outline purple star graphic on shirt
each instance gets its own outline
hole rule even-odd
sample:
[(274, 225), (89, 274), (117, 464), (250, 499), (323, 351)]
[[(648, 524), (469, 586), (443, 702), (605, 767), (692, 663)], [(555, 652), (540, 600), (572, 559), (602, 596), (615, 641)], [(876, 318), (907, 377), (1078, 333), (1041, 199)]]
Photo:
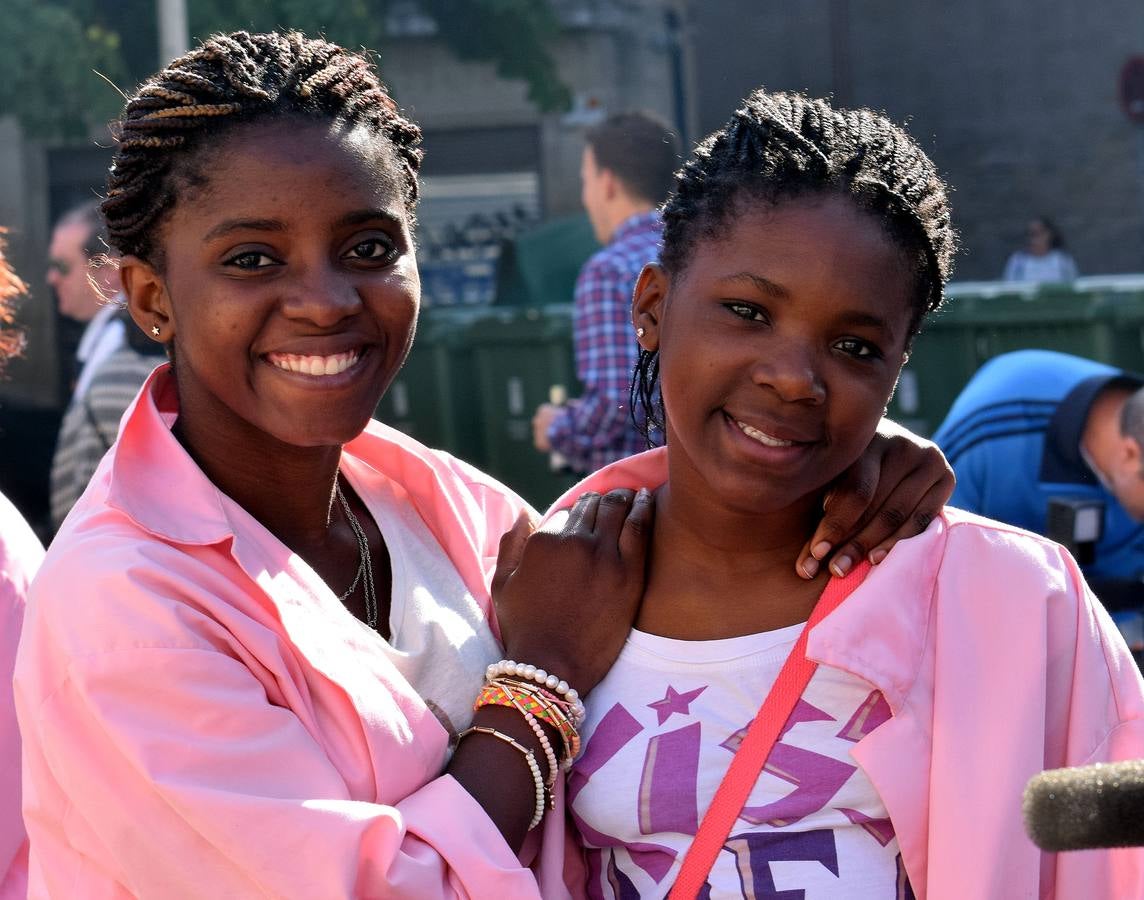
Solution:
[(706, 685), (700, 687), (682, 694), (669, 685), (663, 699), (647, 704), (648, 707), (656, 711), (659, 725), (663, 725), (674, 713), (688, 714), (690, 704), (706, 689)]

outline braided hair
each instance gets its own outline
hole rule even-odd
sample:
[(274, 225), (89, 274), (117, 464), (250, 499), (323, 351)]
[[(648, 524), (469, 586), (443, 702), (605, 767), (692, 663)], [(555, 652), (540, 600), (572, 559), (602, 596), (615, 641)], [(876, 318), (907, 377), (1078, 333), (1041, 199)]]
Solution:
[[(940, 307), (956, 247), (945, 183), (926, 154), (908, 134), (884, 116), (867, 109), (834, 109), (826, 100), (812, 99), (797, 93), (768, 93), (760, 88), (749, 95), (728, 123), (701, 142), (676, 175), (675, 189), (664, 206), (662, 265), (671, 276), (682, 274), (699, 242), (718, 238), (747, 203), (773, 204), (812, 195), (839, 194), (850, 197), (859, 207), (877, 218), (911, 263), (915, 277), (914, 310), (909, 329), (910, 339), (915, 336), (925, 315)], [(664, 429), (664, 413), (657, 389), (659, 370), (658, 352), (640, 349), (631, 390), (631, 410), (642, 409), (645, 421), (636, 423), (650, 439), (651, 429)]]
[(214, 36), (143, 83), (113, 127), (117, 145), (101, 209), (107, 224), (109, 244), (122, 254), (133, 254), (155, 264), (161, 264), (155, 239), (158, 228), (180, 194), (204, 181), (194, 167), (206, 145), (216, 146), (223, 132), (241, 123), (290, 117), (327, 120), (346, 126), (365, 126), (389, 143), (402, 178), (405, 207), (412, 218), (418, 195), (418, 173), (422, 157), (420, 129), (401, 114), (367, 57), (323, 40), (310, 39), (297, 32), (255, 34), (239, 32)]

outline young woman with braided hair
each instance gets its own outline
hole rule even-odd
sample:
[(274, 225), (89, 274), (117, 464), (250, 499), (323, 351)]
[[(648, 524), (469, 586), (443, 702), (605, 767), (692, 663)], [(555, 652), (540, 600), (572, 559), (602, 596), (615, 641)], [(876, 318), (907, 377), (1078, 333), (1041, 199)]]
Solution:
[[(651, 496), (627, 489), (579, 498), (563, 525), (529, 537), (531, 510), (507, 489), (456, 460), (369, 419), (409, 350), (420, 300), (412, 233), (420, 156), (418, 129), (400, 114), (365, 57), (291, 33), (213, 37), (147, 81), (125, 107), (103, 209), (132, 316), (172, 357), (144, 386), (92, 483), (59, 532), (33, 590), (15, 679), (27, 767), (24, 813), (30, 836), (33, 897), (560, 897), (563, 893), (562, 772), (578, 748), (581, 701), (618, 654), (642, 591)], [(910, 534), (950, 493), (940, 456), (901, 439), (872, 443), (855, 471), (886, 470), (870, 494), (884, 516), (858, 532), (867, 547)], [(833, 525), (854, 524), (865, 503), (843, 486), (831, 506)], [(502, 535), (504, 564), (493, 574)], [(494, 665), (505, 653), (522, 664)]]
[(869, 110), (835, 110), (825, 101), (759, 90), (689, 158), (666, 205), (662, 264), (645, 267), (634, 294), (633, 325), (642, 349), (636, 395), (666, 435), (666, 447), (614, 464), (579, 484), (556, 508), (581, 491), (653, 486), (657, 499), (646, 583), (634, 629), (612, 669), (593, 691), (582, 737), (585, 748), (568, 781), (567, 801), (586, 848), (589, 897), (763, 897), (896, 898), (1144, 897), (1144, 850), (1042, 855), (1025, 835), (1021, 820), (1021, 790), (1040, 769), (1144, 756), (1144, 686), (1123, 642), (1065, 550), (1042, 538), (949, 508), (872, 570), (865, 562), (844, 578), (797, 579), (784, 561), (812, 534), (827, 485), (859, 455), (880, 419), (922, 318), (940, 305), (956, 244), (944, 185), (927, 156), (905, 132)]

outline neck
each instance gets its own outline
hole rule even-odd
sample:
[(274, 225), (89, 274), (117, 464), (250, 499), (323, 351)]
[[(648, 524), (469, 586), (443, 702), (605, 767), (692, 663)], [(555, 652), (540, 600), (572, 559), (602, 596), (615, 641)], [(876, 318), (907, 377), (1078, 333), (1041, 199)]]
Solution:
[(654, 204), (643, 200), (634, 199), (625, 195), (620, 195), (615, 198), (608, 211), (608, 234), (607, 241), (611, 241), (622, 224), (635, 215), (649, 213), (655, 209)]
[(771, 630), (806, 620), (828, 576), (825, 572), (810, 582), (795, 573), (795, 561), (821, 514), (821, 497), (805, 498), (789, 508), (762, 513), (729, 509), (710, 496), (702, 493), (691, 495), (672, 489), (671, 481), (658, 492), (647, 589), (637, 626), (657, 634), (684, 639), (714, 639)]
[(341, 447), (298, 447), (282, 443), (260, 432), (228, 451), (220, 450), (215, 443), (196, 440), (200, 420), (183, 410), (175, 424), (173, 433), (210, 480), (223, 492), (249, 513), (289, 548), (305, 556), (303, 548), (324, 544), (328, 540), (335, 481), (341, 456)]

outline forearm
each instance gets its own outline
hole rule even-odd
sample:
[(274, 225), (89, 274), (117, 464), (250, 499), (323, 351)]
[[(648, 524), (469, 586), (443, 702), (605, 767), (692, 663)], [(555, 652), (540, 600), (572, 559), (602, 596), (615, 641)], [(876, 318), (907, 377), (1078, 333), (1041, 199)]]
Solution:
[[(534, 778), (520, 751), (503, 741), (486, 734), (474, 733), (462, 740), (446, 771), (467, 790), (481, 806), (515, 852), (522, 845), (535, 810), (536, 790)], [(549, 778), (548, 764), (540, 742), (521, 714), (512, 708), (488, 706), (477, 711), (471, 723), (475, 726), (490, 727), (514, 740), (531, 751), (545, 780)], [(560, 739), (555, 729), (544, 723), (539, 723), (559, 756)]]

